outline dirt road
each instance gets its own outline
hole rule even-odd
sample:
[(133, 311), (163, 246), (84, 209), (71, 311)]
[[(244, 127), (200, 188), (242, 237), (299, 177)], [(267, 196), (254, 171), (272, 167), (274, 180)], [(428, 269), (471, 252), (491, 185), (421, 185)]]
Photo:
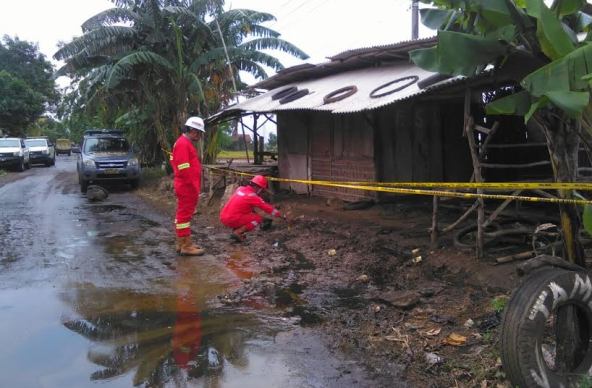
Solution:
[[(233, 251), (230, 255), (225, 233), (213, 230), (198, 237), (206, 240), (210, 253), (200, 258), (179, 258), (172, 253), (171, 220), (144, 202), (126, 187), (112, 187), (110, 197), (104, 202), (90, 203), (80, 194), (76, 178), (75, 157), (59, 157), (55, 167), (36, 167), (23, 173), (13, 173), (0, 177), (0, 341), (1, 387), (76, 387), (95, 386), (98, 381), (109, 387), (152, 386), (301, 387), (385, 386), (386, 382), (368, 374), (364, 368), (326, 344), (326, 337), (314, 326), (303, 325), (303, 314), (288, 316), (280, 307), (281, 291), (293, 296), (298, 290), (274, 290), (274, 304), (263, 298), (246, 298), (243, 292), (239, 302), (227, 303), (229, 299), (245, 286), (256, 272), (257, 262), (245, 251)], [(397, 379), (388, 381), (388, 386), (406, 386)]]

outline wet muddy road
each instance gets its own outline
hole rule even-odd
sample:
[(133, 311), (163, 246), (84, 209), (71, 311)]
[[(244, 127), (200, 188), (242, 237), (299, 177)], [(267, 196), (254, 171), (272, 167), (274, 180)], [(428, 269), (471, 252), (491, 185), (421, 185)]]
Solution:
[(35, 167), (23, 173), (10, 173), (0, 178), (0, 363), (0, 387), (170, 386), (245, 387), (334, 387), (371, 385), (361, 368), (328, 350), (313, 329), (300, 327), (295, 321), (284, 317), (262, 302), (229, 307), (220, 303), (218, 296), (230, 292), (251, 274), (238, 255), (232, 265), (214, 254), (197, 258), (178, 258), (172, 251), (171, 221), (142, 202), (126, 187), (113, 187), (111, 195), (105, 202), (90, 203), (80, 194), (76, 178), (75, 157), (59, 157), (55, 167)]

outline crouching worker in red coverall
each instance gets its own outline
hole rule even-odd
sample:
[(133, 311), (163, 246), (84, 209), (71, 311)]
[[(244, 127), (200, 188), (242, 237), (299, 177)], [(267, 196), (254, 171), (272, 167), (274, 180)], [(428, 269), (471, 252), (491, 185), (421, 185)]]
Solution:
[(262, 223), (264, 217), (256, 213), (256, 209), (260, 209), (271, 216), (285, 218), (280, 212), (262, 199), (259, 195), (268, 188), (267, 179), (263, 176), (257, 175), (247, 185), (239, 187), (230, 198), (220, 213), (220, 220), (223, 225), (234, 229), (230, 237), (234, 240), (238, 242), (244, 241), (246, 232), (250, 231)]
[(197, 152), (193, 142), (198, 141), (205, 132), (203, 120), (199, 117), (190, 117), (186, 122), (182, 130), (183, 132), (174, 144), (170, 161), (172, 167), (174, 172), (174, 189), (177, 199), (177, 208), (175, 221), (176, 237), (176, 250), (179, 255), (190, 256), (196, 256), (204, 254), (204, 250), (191, 242), (191, 227), (190, 222), (197, 205), (201, 187), (201, 164)]

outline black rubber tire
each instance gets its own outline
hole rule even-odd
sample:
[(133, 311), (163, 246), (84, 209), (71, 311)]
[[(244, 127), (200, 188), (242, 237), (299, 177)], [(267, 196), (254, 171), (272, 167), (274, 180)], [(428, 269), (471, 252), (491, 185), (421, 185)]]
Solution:
[[(527, 387), (545, 386), (538, 383), (546, 379), (548, 387), (571, 386), (579, 386), (582, 376), (587, 374), (592, 364), (592, 347), (589, 341), (592, 330), (592, 310), (589, 304), (592, 300), (589, 275), (585, 272), (577, 272), (551, 267), (544, 267), (531, 273), (513, 293), (504, 312), (500, 329), (500, 349), (503, 368), (512, 386)], [(558, 308), (569, 304), (577, 306), (585, 323), (581, 333), (588, 345), (579, 365), (574, 370), (564, 374), (553, 370), (546, 364), (539, 344), (543, 338), (547, 318), (544, 313), (545, 308), (551, 314), (555, 314)]]
[(306, 89), (301, 89), (280, 99), (279, 102), (281, 104), (285, 104), (289, 102), (291, 102), (300, 98), (308, 94), (310, 90)]
[(296, 86), (292, 86), (281, 90), (271, 96), (272, 100), (278, 100), (291, 94), (296, 92), (297, 91), (297, 87)]
[(81, 193), (86, 193), (89, 185), (89, 182), (84, 180), (81, 180), (79, 181)]
[(424, 89), (433, 85), (441, 81), (451, 78), (451, 76), (449, 75), (441, 74), (437, 73), (423, 79), (417, 82), (417, 86), (421, 89)]
[[(415, 75), (403, 77), (390, 81), (379, 86), (369, 93), (370, 98), (377, 98), (386, 96), (404, 89), (412, 85), (418, 81), (419, 77)], [(395, 88), (384, 93), (376, 94), (376, 92), (389, 86), (396, 83), (402, 82), (403, 81), (410, 81), (400, 86)]]
[(353, 85), (351, 85), (338, 89), (324, 96), (323, 100), (324, 104), (328, 104), (336, 102), (344, 99), (356, 93), (358, 90), (357, 86)]
[(129, 182), (132, 188), (132, 189), (136, 189), (138, 188), (140, 183), (139, 179), (134, 179), (136, 180), (132, 180)]

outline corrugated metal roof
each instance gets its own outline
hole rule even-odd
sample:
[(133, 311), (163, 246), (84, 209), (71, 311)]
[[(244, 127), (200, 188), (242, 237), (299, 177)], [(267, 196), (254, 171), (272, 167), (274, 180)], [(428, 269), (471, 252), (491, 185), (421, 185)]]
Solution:
[[(209, 118), (208, 121), (216, 121), (223, 117), (233, 115), (236, 111), (255, 112), (273, 112), (293, 110), (308, 110), (325, 111), (335, 113), (350, 113), (375, 109), (442, 87), (451, 85), (464, 79), (464, 77), (454, 77), (438, 83), (426, 89), (419, 89), (417, 82), (401, 90), (382, 97), (374, 98), (370, 97), (370, 93), (378, 87), (387, 83), (404, 77), (417, 76), (418, 82), (436, 74), (422, 69), (405, 61), (392, 65), (359, 69), (344, 72), (327, 76), (322, 78), (302, 81), (279, 87), (230, 107)], [(299, 90), (307, 89), (311, 92), (302, 98), (281, 105), (278, 100), (272, 100), (273, 94), (292, 86), (296, 86)], [(342, 100), (328, 104), (324, 104), (323, 99), (329, 93), (350, 85), (354, 85), (359, 89), (356, 93)], [(383, 93), (398, 88), (409, 81), (400, 81), (382, 89), (376, 93)]]
[(373, 46), (353, 49), (345, 51), (327, 58), (332, 61), (344, 61), (356, 57), (363, 57), (367, 55), (375, 56), (379, 53), (383, 53), (387, 55), (403, 54), (408, 55), (408, 52), (416, 49), (434, 46), (437, 42), (437, 36), (426, 38), (399, 42), (392, 44)]
[(284, 69), (273, 76), (252, 86), (253, 89), (264, 89), (269, 90), (295, 82), (317, 78), (325, 77), (329, 75), (351, 70), (363, 68), (409, 60), (409, 51), (422, 48), (433, 47), (437, 42), (437, 37), (430, 38), (401, 42), (394, 44), (355, 49), (343, 52), (328, 58), (330, 61), (315, 65), (311, 64), (303, 64)]

